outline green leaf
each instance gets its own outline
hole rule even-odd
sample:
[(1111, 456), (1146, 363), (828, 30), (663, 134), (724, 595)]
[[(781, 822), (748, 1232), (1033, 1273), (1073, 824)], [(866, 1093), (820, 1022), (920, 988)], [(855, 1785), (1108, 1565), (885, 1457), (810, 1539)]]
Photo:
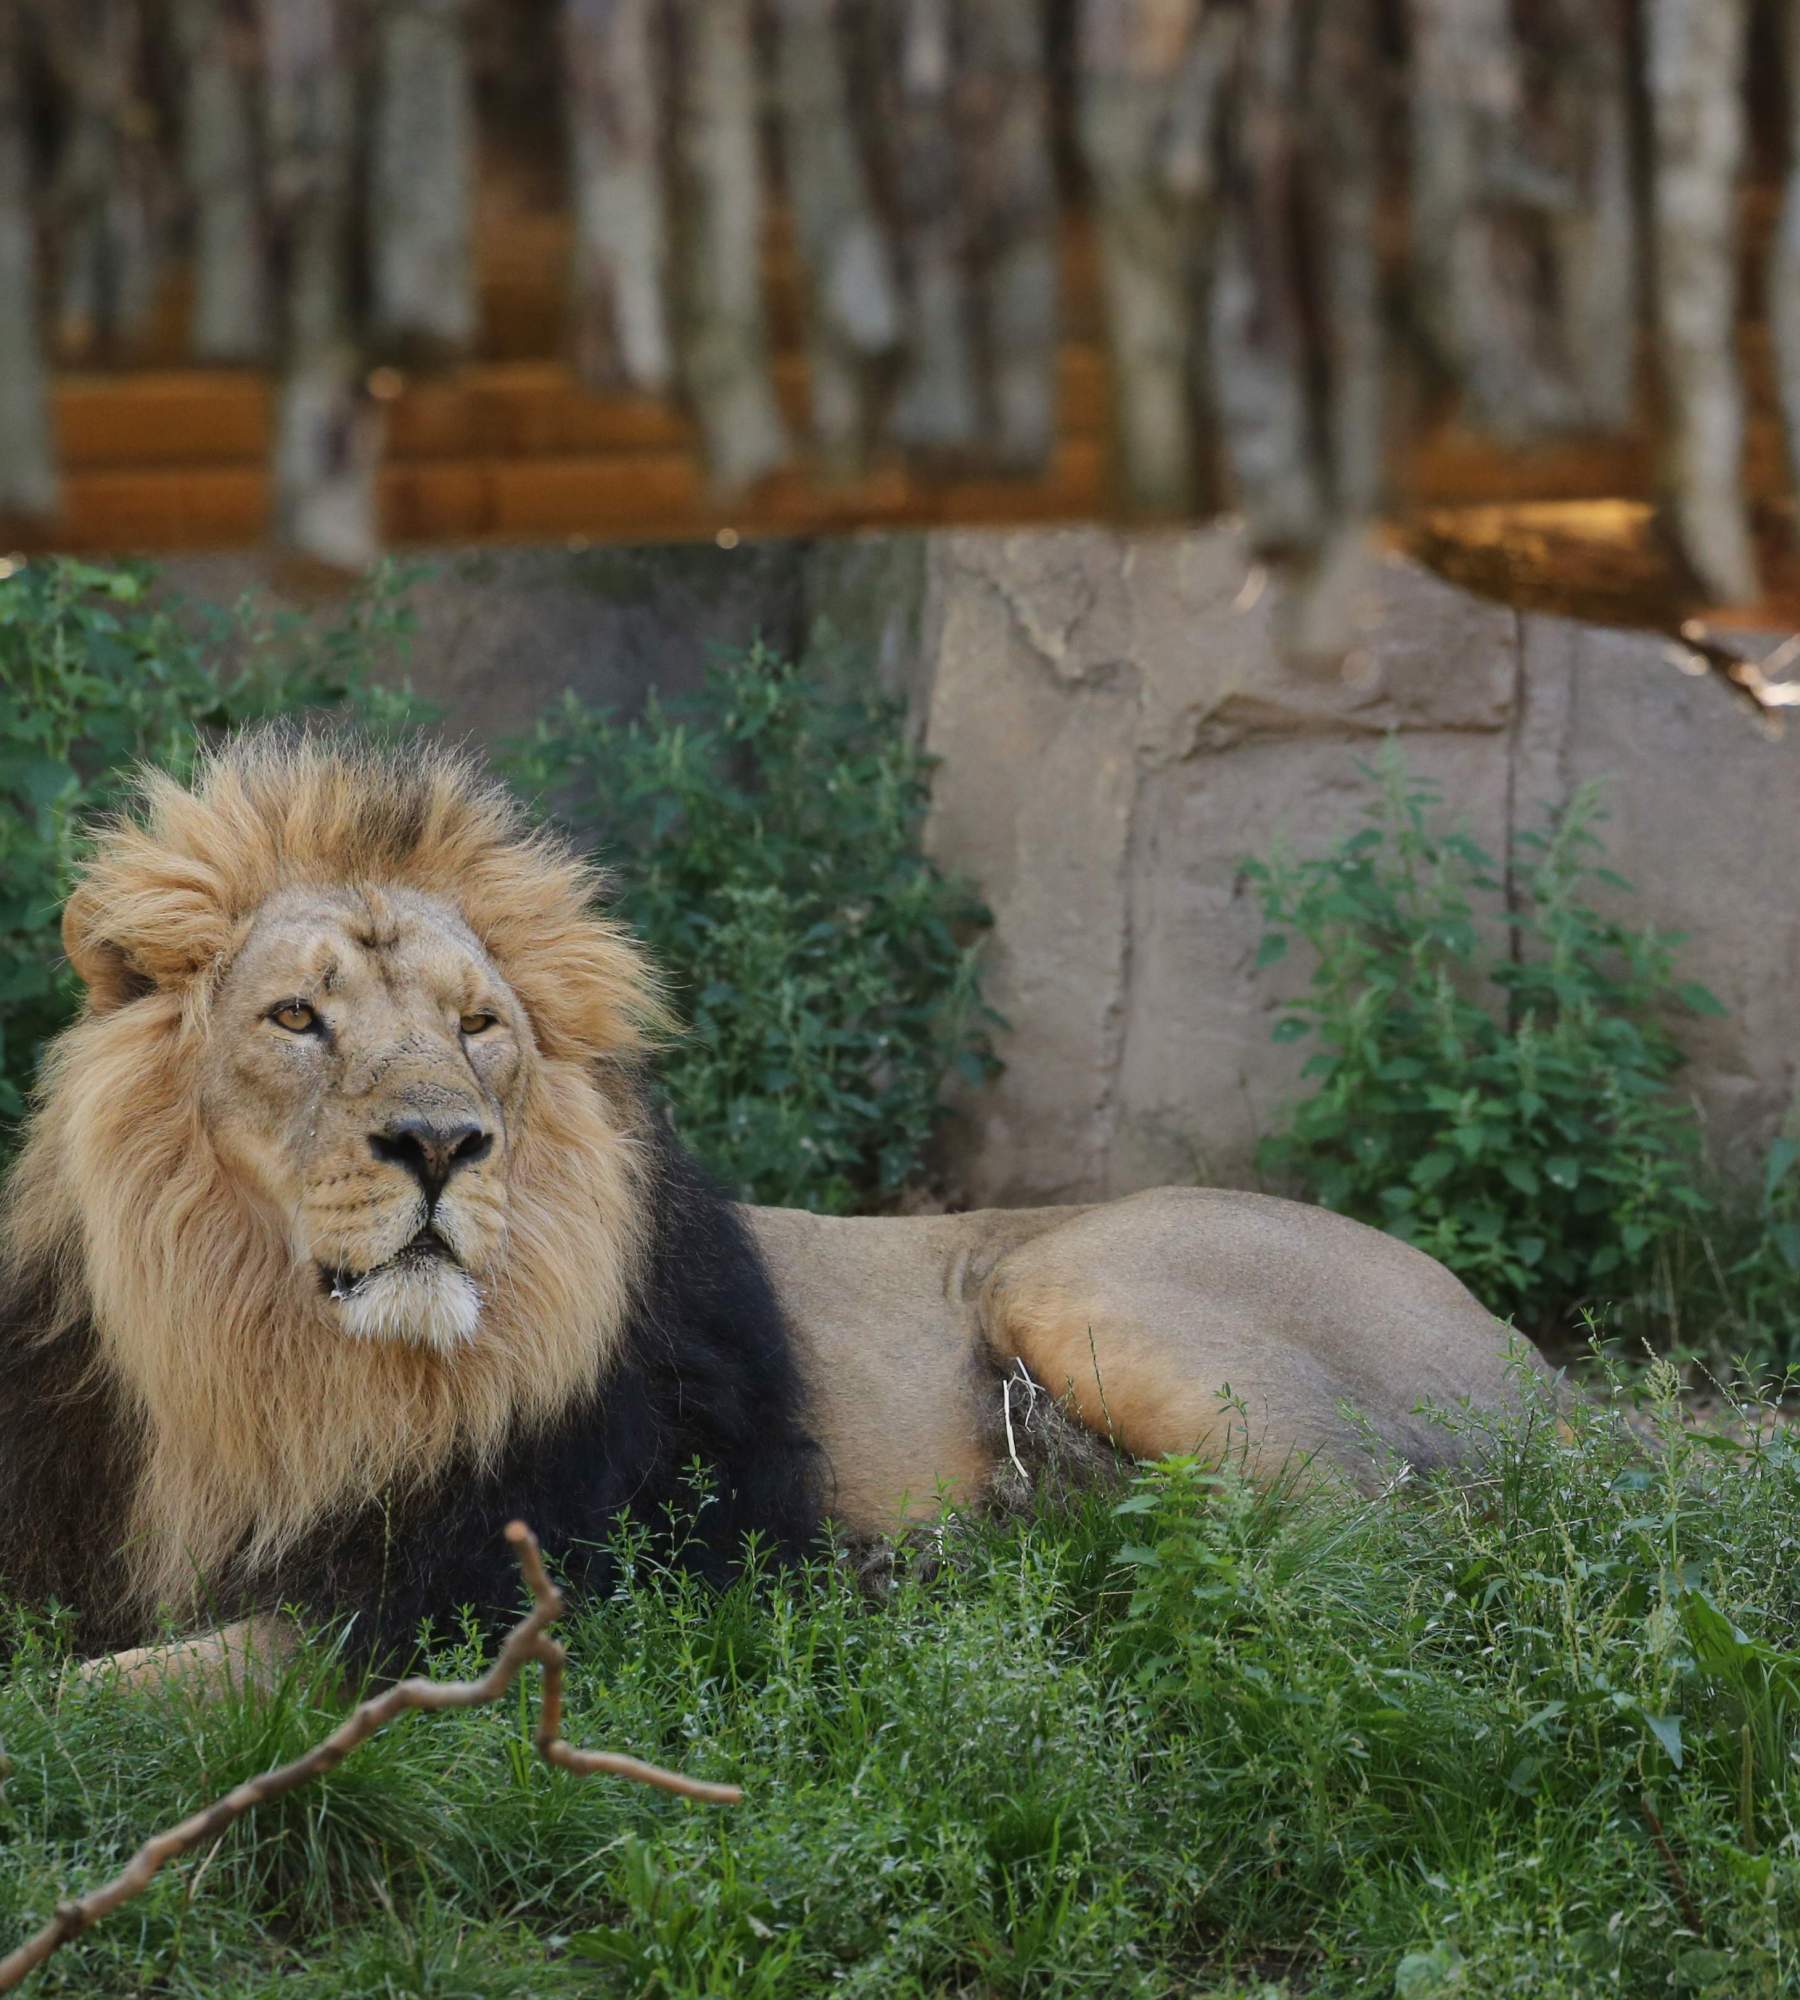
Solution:
[(1303, 1018), (1289, 1015), (1277, 1020), (1271, 1032), (1271, 1040), (1278, 1044), (1292, 1043), (1305, 1036), (1311, 1030), (1311, 1024)]
[(1573, 1190), (1581, 1180), (1581, 1165), (1574, 1157), (1564, 1155), (1550, 1158), (1544, 1162), (1544, 1173), (1552, 1184), (1565, 1190)]
[(1451, 1944), (1442, 1941), (1428, 1950), (1405, 1954), (1396, 1968), (1394, 1990), (1395, 2000), (1445, 2000), (1446, 1996), (1463, 1994), (1467, 1991), (1462, 1954)]
[(1269, 931), (1262, 937), (1254, 962), (1255, 969), (1260, 971), (1282, 960), (1288, 951), (1289, 941), (1287, 933), (1279, 931)]
[(1701, 982), (1687, 981), (1678, 984), (1674, 989), (1676, 998), (1694, 1014), (1723, 1018), (1729, 1011), (1719, 997)]
[(1675, 1715), (1654, 1715), (1646, 1711), (1640, 1711), (1642, 1721), (1666, 1753), (1675, 1769), (1679, 1772), (1683, 1765), (1682, 1728), (1680, 1717)]

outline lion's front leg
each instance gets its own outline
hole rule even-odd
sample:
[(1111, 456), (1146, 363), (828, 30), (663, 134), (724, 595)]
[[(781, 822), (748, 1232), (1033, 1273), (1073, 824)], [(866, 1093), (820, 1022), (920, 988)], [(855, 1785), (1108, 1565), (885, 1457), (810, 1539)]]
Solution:
[(129, 1649), (81, 1663), (74, 1671), (82, 1682), (102, 1681), (126, 1687), (178, 1687), (217, 1695), (247, 1686), (270, 1687), (295, 1650), (299, 1634), (288, 1620), (279, 1618), (246, 1619), (192, 1639)]

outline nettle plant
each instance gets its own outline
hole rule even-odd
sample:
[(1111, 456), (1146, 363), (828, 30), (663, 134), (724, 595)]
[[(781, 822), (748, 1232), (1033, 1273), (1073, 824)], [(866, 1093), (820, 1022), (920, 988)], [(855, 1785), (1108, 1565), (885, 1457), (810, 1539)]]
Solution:
[(987, 1032), (998, 1018), (981, 1003), (973, 940), (988, 916), (970, 886), (939, 871), (919, 845), (930, 763), (906, 738), (900, 708), (839, 662), (799, 668), (760, 644), (712, 670), (692, 700), (650, 703), (642, 718), (626, 725), (567, 696), (510, 759), (513, 781), (575, 827), (616, 868), (621, 907), (665, 972), (686, 1027), (659, 1064), (680, 1132), (729, 1189), (749, 1199), (835, 1212), (890, 1202), (921, 1169), (951, 1075), (979, 1084), (996, 1069)]
[(1631, 1297), (1652, 1286), (1664, 1245), (1710, 1213), (1693, 1106), (1670, 1086), (1683, 1058), (1665, 1023), (1672, 1012), (1722, 1013), (1709, 990), (1677, 975), (1679, 936), (1617, 922), (1588, 902), (1593, 883), (1628, 891), (1631, 885), (1604, 865), (1599, 795), (1585, 786), (1546, 830), (1518, 835), (1510, 879), (1467, 832), (1445, 824), (1439, 789), (1412, 777), (1392, 744), (1365, 770), (1376, 788), (1365, 825), (1320, 858), (1276, 857), (1248, 864), (1268, 925), (1258, 964), (1275, 965), (1298, 939), (1314, 959), (1307, 990), (1283, 1004), (1274, 1038), (1316, 1043), (1302, 1073), (1316, 1085), (1262, 1147), (1264, 1169), (1319, 1202), (1388, 1230), (1443, 1260), (1495, 1311), (1538, 1325), (1575, 1305)]
[(52, 559), (23, 563), (0, 579), (0, 1152), (7, 1126), (20, 1117), (40, 1046), (70, 1018), (77, 996), (62, 956), (59, 914), (87, 823), (118, 804), (138, 765), (151, 762), (184, 776), (205, 737), (269, 716), (309, 709), (348, 710), (367, 726), (396, 726), (417, 712), (409, 694), (372, 685), (367, 676), (394, 656), (410, 627), (397, 572), (382, 571), (328, 622), (201, 606), (153, 589), (150, 571)]

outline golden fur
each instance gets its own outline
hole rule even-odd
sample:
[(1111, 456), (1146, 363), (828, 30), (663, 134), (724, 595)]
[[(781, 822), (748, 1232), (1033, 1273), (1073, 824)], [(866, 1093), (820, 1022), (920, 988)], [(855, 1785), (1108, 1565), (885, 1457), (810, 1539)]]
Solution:
[[(59, 1287), (58, 1329), (91, 1314), (103, 1367), (123, 1394), (144, 1449), (127, 1562), (143, 1601), (191, 1605), (198, 1581), (238, 1566), (261, 1571), (324, 1517), (441, 1467), (459, 1450), (482, 1457), (515, 1429), (555, 1415), (591, 1379), (618, 1330), (639, 1242), (642, 1203), (636, 1066), (662, 1010), (653, 976), (629, 935), (594, 912), (595, 873), (559, 841), (526, 829), (517, 807), (462, 757), (432, 750), (386, 759), (311, 736), (255, 735), (205, 759), (190, 790), (159, 774), (143, 778), (137, 810), (104, 829), (64, 918), (66, 950), (90, 992), (85, 1016), (53, 1047), (11, 1192), (8, 1251), (18, 1267), (53, 1264)], [(323, 1309), (312, 1270), (297, 1271), (293, 1241), (216, 1137), (234, 1079), (213, 1080), (227, 1101), (201, 1114), (215, 1011), (234, 962), (270, 904), (316, 891), (350, 895), (377, 928), (398, 896), (416, 927), (466, 925), (526, 1016), (505, 1177), (504, 1278), (484, 1304), (491, 1336), (454, 1354), (401, 1340), (346, 1339)]]

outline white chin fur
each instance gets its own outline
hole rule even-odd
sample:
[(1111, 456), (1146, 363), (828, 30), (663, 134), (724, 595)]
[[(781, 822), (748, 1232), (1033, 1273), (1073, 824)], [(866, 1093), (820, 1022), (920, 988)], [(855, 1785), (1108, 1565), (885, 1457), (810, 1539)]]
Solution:
[(451, 1353), (474, 1339), (481, 1315), (481, 1295), (468, 1272), (439, 1258), (397, 1267), (384, 1267), (361, 1279), (339, 1302), (344, 1329), (353, 1336), (369, 1339), (398, 1340)]

